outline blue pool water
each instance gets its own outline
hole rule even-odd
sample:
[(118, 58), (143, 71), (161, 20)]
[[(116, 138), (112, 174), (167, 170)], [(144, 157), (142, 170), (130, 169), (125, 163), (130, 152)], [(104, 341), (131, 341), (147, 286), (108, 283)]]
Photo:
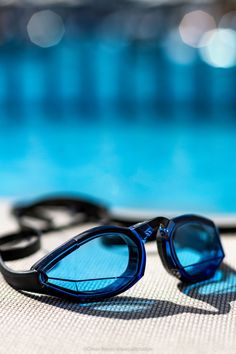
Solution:
[(207, 212), (236, 212), (236, 127), (233, 112), (227, 113), (219, 109), (207, 116), (199, 113), (195, 118), (192, 112), (182, 110), (171, 113), (136, 112), (135, 116), (129, 112), (114, 113), (112, 110), (95, 117), (91, 114), (84, 116), (73, 110), (62, 111), (57, 114), (43, 111), (32, 106), (23, 114), (14, 113), (10, 118), (5, 110), (0, 116), (0, 197), (11, 197), (23, 199), (53, 192), (76, 192), (99, 198), (112, 206), (119, 207), (158, 209), (165, 211), (173, 210)]
[[(226, 69), (214, 68), (202, 61), (196, 49), (192, 49), (179, 40), (172, 43), (168, 33), (164, 42), (129, 41), (124, 43), (120, 40), (99, 36), (97, 32), (86, 36), (68, 29), (60, 45), (45, 49), (35, 46), (22, 38), (2, 45), (0, 60), (0, 196), (23, 199), (56, 192), (76, 192), (98, 198), (112, 206), (170, 211), (205, 212), (236, 212), (236, 157), (235, 90), (236, 67)], [(191, 60), (181, 64), (172, 53), (171, 48), (178, 54), (191, 52)]]

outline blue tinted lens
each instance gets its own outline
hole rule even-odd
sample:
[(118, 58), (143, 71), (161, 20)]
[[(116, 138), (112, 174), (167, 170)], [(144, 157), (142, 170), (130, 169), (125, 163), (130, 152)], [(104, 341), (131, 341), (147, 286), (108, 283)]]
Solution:
[(198, 222), (189, 222), (176, 228), (174, 235), (173, 241), (176, 254), (179, 261), (181, 265), (184, 269), (190, 275), (196, 275), (216, 269), (223, 258), (223, 253), (222, 248), (220, 242), (218, 233), (215, 227), (210, 225)]
[(136, 244), (128, 237), (124, 234), (111, 234), (105, 233), (81, 245), (80, 247), (68, 254), (46, 271), (47, 278), (47, 283), (73, 292), (107, 292), (118, 289), (131, 281), (136, 273), (138, 266), (138, 250)]

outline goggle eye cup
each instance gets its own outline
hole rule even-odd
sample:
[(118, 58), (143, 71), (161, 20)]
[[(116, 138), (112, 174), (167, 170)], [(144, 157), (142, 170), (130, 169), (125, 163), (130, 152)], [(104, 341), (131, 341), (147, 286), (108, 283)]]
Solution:
[(213, 276), (222, 261), (224, 257), (224, 252), (220, 240), (219, 233), (214, 224), (198, 220), (191, 220), (176, 226), (174, 231), (172, 240), (175, 254), (178, 263), (183, 277), (186, 277), (186, 280), (195, 281)]
[(78, 246), (76, 245), (70, 250), (46, 266), (43, 272), (45, 285), (66, 292), (76, 295), (95, 296), (110, 294), (114, 292), (118, 293), (121, 289), (129, 286), (133, 281), (137, 274), (139, 267), (140, 251), (134, 241), (126, 235), (118, 232), (114, 233), (104, 232), (83, 242)]

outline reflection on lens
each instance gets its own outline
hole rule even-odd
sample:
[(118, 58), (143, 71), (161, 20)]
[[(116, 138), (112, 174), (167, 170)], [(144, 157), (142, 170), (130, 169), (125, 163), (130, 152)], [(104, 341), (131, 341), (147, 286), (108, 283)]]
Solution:
[[(47, 283), (74, 292), (102, 292), (115, 290), (123, 286), (131, 281), (137, 270), (138, 251), (135, 243), (125, 235), (121, 234), (103, 234), (82, 245), (52, 266), (46, 273), (48, 278)], [(114, 238), (114, 244), (112, 241)]]
[(176, 254), (179, 261), (182, 267), (191, 275), (195, 275), (209, 270), (210, 271), (214, 268), (216, 268), (223, 258), (223, 254), (221, 246), (219, 241), (219, 237), (215, 228), (211, 226), (201, 223), (196, 222), (192, 222), (178, 227), (175, 232), (173, 240)]

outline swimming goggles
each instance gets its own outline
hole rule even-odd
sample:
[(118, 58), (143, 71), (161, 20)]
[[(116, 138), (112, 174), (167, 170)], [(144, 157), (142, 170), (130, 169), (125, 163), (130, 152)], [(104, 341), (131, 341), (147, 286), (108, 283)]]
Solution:
[[(16, 272), (6, 266), (5, 261), (19, 258), (34, 253), (40, 246), (40, 240), (37, 230), (24, 227), (20, 233), (8, 235), (0, 238), (0, 269), (6, 281), (15, 289), (60, 297), (64, 297), (81, 302), (99, 301), (122, 293), (133, 286), (144, 275), (146, 259), (145, 242), (155, 236), (160, 256), (163, 264), (167, 271), (184, 282), (197, 282), (212, 277), (224, 258), (224, 252), (222, 247), (218, 230), (212, 221), (201, 216), (189, 215), (185, 215), (171, 219), (160, 217), (128, 227), (114, 226), (102, 226), (90, 229), (74, 237), (42, 258), (27, 271)], [(27, 239), (28, 245), (21, 249), (17, 243), (21, 237)], [(14, 250), (8, 244), (16, 242)]]

